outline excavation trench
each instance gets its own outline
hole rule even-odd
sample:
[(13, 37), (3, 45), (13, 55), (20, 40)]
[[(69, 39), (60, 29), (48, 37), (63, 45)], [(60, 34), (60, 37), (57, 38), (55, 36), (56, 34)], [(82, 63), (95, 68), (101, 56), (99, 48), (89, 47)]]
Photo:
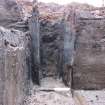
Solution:
[(89, 90), (104, 89), (104, 39), (104, 19), (96, 18), (97, 19), (91, 18), (88, 19), (84, 18), (79, 18), (75, 11), (71, 10), (69, 14), (68, 12), (66, 17), (65, 15), (65, 19), (59, 20), (61, 21), (55, 20), (53, 24), (53, 22), (47, 19), (42, 20), (38, 23), (40, 24), (39, 30), (40, 39), (39, 44), (40, 42), (40, 48), (38, 48), (40, 53), (40, 70), (36, 72), (39, 72), (39, 79), (36, 80), (40, 80), (47, 77), (57, 78), (61, 78), (63, 82), (66, 86), (71, 87), (74, 89), (85, 89)]
[[(41, 32), (40, 30), (40, 61), (39, 67), (40, 65), (40, 70), (36, 72), (39, 72), (39, 77), (35, 76), (36, 74), (32, 76), (35, 78), (36, 78), (34, 82), (39, 81), (44, 78), (48, 77), (57, 78), (61, 78), (65, 85), (71, 87), (71, 75), (73, 67), (72, 67), (73, 65), (74, 55), (74, 48), (75, 36), (73, 34), (75, 33), (70, 32), (70, 30), (67, 32), (68, 29), (63, 28), (65, 27), (68, 28), (68, 24), (66, 27), (66, 23), (65, 23), (61, 21), (60, 23), (56, 23), (52, 25), (53, 24), (49, 21), (46, 21), (46, 23), (47, 24), (43, 25), (43, 20), (40, 24), (41, 27), (40, 28)], [(38, 70), (37, 67), (36, 70)], [(70, 52), (72, 53), (69, 53)]]
[[(0, 9), (7, 12), (6, 16), (0, 11), (1, 16), (0, 19), (0, 25), (4, 27), (0, 27), (0, 105), (25, 105), (23, 104), (31, 105), (35, 104), (36, 105), (46, 105), (50, 103), (54, 105), (74, 104), (73, 101), (72, 94), (71, 96), (72, 89), (96, 90), (96, 89), (100, 90), (105, 88), (105, 29), (105, 19), (102, 17), (90, 16), (85, 10), (85, 18), (82, 11), (74, 11), (74, 9), (68, 9), (68, 12), (63, 16), (54, 18), (53, 16), (40, 16), (38, 9), (37, 4), (34, 5), (31, 17), (24, 21), (20, 18), (20, 14), (13, 9), (9, 10), (12, 12), (8, 12), (8, 7), (7, 5), (11, 5), (11, 8), (17, 6), (16, 1), (14, 5), (14, 1), (10, 0), (12, 3), (5, 2), (7, 3), (5, 9), (2, 5)], [(76, 100), (81, 100), (81, 95), (75, 94)], [(96, 94), (95, 98), (97, 103), (101, 103), (99, 99)], [(19, 18), (13, 19), (14, 15)], [(24, 99), (29, 96), (27, 100)], [(3, 0), (0, 2), (5, 3)], [(4, 19), (3, 17), (9, 17), (7, 18)], [(13, 10), (15, 12), (12, 14)]]

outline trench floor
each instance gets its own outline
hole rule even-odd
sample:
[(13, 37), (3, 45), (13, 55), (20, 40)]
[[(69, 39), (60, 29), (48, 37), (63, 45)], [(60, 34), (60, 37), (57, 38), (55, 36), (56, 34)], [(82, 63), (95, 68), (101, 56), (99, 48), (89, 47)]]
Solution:
[(105, 90), (95, 91), (78, 90), (73, 91), (73, 93), (72, 95), (70, 91), (58, 91), (60, 92), (56, 91), (41, 91), (39, 90), (43, 88), (46, 89), (61, 88), (69, 88), (67, 87), (63, 84), (61, 80), (52, 78), (45, 78), (41, 81), (41, 85), (40, 87), (38, 86), (34, 86), (31, 92), (31, 95), (27, 98), (26, 103), (25, 105), (105, 105)]

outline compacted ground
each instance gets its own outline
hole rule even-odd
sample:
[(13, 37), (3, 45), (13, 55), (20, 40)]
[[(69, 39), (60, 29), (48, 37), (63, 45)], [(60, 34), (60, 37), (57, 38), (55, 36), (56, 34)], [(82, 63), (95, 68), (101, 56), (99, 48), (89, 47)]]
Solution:
[[(97, 90), (99, 91), (93, 90), (89, 91), (89, 90), (86, 91), (80, 90), (74, 92), (74, 97), (75, 103), (78, 103), (77, 100), (79, 101), (79, 104), (78, 105), (105, 105), (105, 90)], [(77, 104), (76, 104), (76, 105), (77, 105)]]
[(40, 91), (40, 89), (45, 88), (43, 89), (48, 89), (48, 88), (52, 89), (54, 88), (58, 88), (63, 87), (61, 88), (66, 88), (63, 83), (59, 80), (50, 78), (46, 78), (42, 80), (42, 82), (41, 87), (37, 87), (36, 85), (32, 91), (32, 93), (30, 97), (29, 96), (26, 102), (27, 105), (74, 105), (74, 102), (72, 98), (71, 92), (69, 91), (64, 92), (63, 90), (63, 92), (59, 91), (61, 92), (49, 91)]
[(52, 78), (45, 78), (41, 81), (41, 85), (40, 87), (38, 86), (34, 86), (31, 92), (31, 94), (25, 101), (25, 105), (105, 105), (105, 91), (103, 90), (97, 90), (99, 91), (94, 90), (88, 91), (90, 90), (75, 90), (74, 89), (73, 94), (69, 91), (42, 91), (42, 89), (47, 89), (62, 88), (69, 88), (67, 87), (63, 84), (61, 80)]

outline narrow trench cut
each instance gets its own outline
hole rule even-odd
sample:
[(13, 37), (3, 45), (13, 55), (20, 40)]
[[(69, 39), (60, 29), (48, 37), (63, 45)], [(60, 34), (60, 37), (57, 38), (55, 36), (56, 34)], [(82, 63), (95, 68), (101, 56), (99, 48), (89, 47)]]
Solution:
[[(38, 22), (40, 21), (38, 19), (39, 15), (37, 11), (33, 11), (32, 16), (29, 22), (30, 26), (30, 30), (32, 38), (32, 54), (34, 55), (32, 55), (34, 59), (33, 60), (33, 65), (34, 70), (32, 72), (32, 79), (34, 83), (36, 82), (39, 86), (41, 80), (43, 81), (44, 77), (47, 81), (48, 79), (45, 78), (52, 78), (56, 80), (54, 81), (61, 79), (65, 86), (68, 86), (68, 88), (71, 88), (72, 80), (72, 74), (74, 58), (74, 52), (75, 34), (75, 30), (73, 24), (75, 20), (72, 18), (74, 18), (74, 14), (72, 13), (73, 14), (69, 16), (69, 15), (65, 18), (59, 21), (60, 22), (55, 21), (55, 23), (53, 23), (47, 19), (43, 21)], [(34, 8), (36, 8), (35, 6)]]
[(52, 3), (45, 4), (47, 3), (38, 2), (35, 0), (33, 2), (24, 0), (1, 0), (0, 3), (0, 105), (62, 105), (104, 105), (105, 101), (105, 39), (105, 8), (98, 8), (85, 4), (72, 3), (69, 5), (60, 5)]

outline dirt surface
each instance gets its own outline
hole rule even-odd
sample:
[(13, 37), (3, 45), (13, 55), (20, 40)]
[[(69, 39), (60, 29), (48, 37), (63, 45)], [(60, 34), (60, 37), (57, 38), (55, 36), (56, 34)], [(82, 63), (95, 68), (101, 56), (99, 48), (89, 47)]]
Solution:
[(42, 82), (41, 87), (37, 87), (36, 85), (32, 91), (32, 93), (30, 97), (28, 97), (28, 99), (26, 101), (25, 105), (74, 105), (74, 102), (72, 98), (71, 92), (53, 92), (53, 91), (51, 92), (39, 91), (39, 89), (44, 88), (53, 88), (57, 87), (55, 88), (63, 87), (61, 88), (65, 87), (63, 83), (59, 80), (50, 78), (46, 78), (42, 80)]
[(71, 96), (70, 96), (66, 94), (59, 93), (53, 92), (47, 92), (49, 93), (45, 92), (36, 92), (35, 94), (31, 96), (28, 100), (28, 104), (26, 105), (50, 105), (48, 104), (53, 105), (74, 105), (73, 101), (72, 100)]
[(74, 90), (72, 95), (71, 92), (67, 92), (61, 91), (63, 92), (46, 91), (40, 91), (42, 88), (47, 89), (59, 88), (59, 87), (63, 88), (67, 88), (69, 87), (65, 87), (61, 80), (50, 78), (46, 78), (44, 79), (43, 79), (41, 83), (42, 83), (40, 87), (38, 86), (34, 86), (31, 92), (31, 95), (25, 100), (25, 104), (23, 105), (105, 105), (105, 91), (103, 90), (96, 91), (94, 90), (95, 91), (83, 90)]
[[(79, 90), (74, 92), (76, 96), (77, 95), (77, 93), (80, 98), (82, 96), (84, 99), (86, 103), (85, 105), (105, 105), (105, 90), (95, 91), (87, 91)], [(81, 103), (81, 105), (82, 105), (82, 104)]]

